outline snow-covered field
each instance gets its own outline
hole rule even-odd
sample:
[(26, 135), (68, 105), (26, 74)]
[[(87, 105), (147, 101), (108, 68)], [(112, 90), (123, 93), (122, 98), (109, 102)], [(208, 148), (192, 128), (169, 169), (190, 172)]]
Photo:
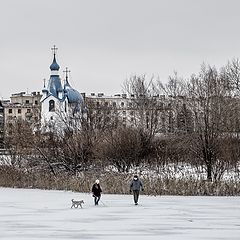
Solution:
[[(131, 195), (102, 195), (102, 201), (99, 206), (94, 206), (92, 198), (90, 194), (61, 191), (52, 191), (29, 189), (18, 189), (0, 188), (0, 239), (29, 239), (33, 240), (37, 239), (41, 240), (48, 239), (86, 239), (117, 240), (122, 239), (155, 240), (167, 239), (176, 240), (215, 239), (219, 240), (223, 239), (240, 240), (240, 197), (198, 197), (164, 196), (155, 197), (145, 196), (140, 196), (139, 206), (134, 206)], [(71, 198), (78, 199), (83, 199), (85, 202), (83, 209), (71, 209)]]

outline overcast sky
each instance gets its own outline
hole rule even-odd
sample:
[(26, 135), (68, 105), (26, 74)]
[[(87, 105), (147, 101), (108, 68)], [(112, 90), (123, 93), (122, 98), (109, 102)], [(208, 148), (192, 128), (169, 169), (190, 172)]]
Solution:
[(109, 95), (122, 92), (121, 86), (124, 80), (135, 74), (140, 75), (145, 74), (150, 77), (154, 74), (164, 81), (176, 70), (180, 76), (189, 77), (191, 73), (198, 73), (201, 64), (205, 62), (219, 67), (227, 63), (227, 61), (235, 57), (239, 57), (240, 51), (240, 1), (236, 0), (0, 0), (0, 66), (1, 78), (0, 97), (9, 98), (11, 93), (26, 91), (41, 91), (43, 86), (43, 78), (49, 79), (50, 72), (49, 67), (52, 61), (52, 55), (51, 48), (54, 44), (58, 47), (57, 60), (60, 66), (60, 75), (66, 66), (71, 70), (70, 83), (80, 92), (103, 92)]

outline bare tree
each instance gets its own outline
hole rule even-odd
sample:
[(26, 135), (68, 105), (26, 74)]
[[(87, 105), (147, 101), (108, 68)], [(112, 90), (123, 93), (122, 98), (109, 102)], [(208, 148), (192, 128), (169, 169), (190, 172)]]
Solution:
[(174, 99), (175, 99), (179, 96), (185, 96), (186, 94), (186, 83), (183, 78), (179, 77), (177, 72), (175, 70), (172, 76), (171, 74), (168, 79), (168, 82), (165, 84), (158, 80), (157, 84), (158, 88), (161, 93), (167, 95), (165, 96), (170, 96)]
[(162, 111), (163, 109), (162, 104), (159, 100), (159, 91), (156, 85), (156, 82), (153, 76), (148, 82), (145, 75), (141, 76), (134, 76), (126, 80), (123, 85), (123, 90), (128, 93), (129, 96), (131, 96), (130, 101), (131, 99), (132, 108), (134, 112), (134, 116), (135, 120), (133, 125), (138, 131), (140, 135), (143, 148), (142, 149), (142, 154), (141, 154), (143, 158), (149, 154), (152, 142), (157, 133), (160, 132), (162, 125), (160, 120), (163, 113)]
[(197, 157), (205, 164), (207, 172), (207, 179), (212, 181), (214, 173), (216, 173), (219, 169), (215, 168), (221, 160), (224, 161), (221, 157), (221, 148), (225, 138), (229, 138), (228, 129), (228, 122), (226, 117), (233, 114), (231, 107), (233, 100), (228, 97), (229, 95), (228, 80), (221, 75), (214, 67), (203, 65), (200, 73), (196, 76), (193, 75), (190, 80), (188, 86), (189, 107), (190, 107), (194, 117), (194, 133), (189, 140), (193, 151), (195, 151)]
[(229, 93), (234, 96), (239, 96), (240, 92), (240, 62), (238, 58), (234, 59), (233, 59), (227, 63), (228, 64), (221, 69), (221, 73), (227, 81), (226, 82), (226, 88), (230, 89), (229, 90)]
[(31, 123), (25, 120), (17, 120), (9, 122), (7, 125), (6, 123), (5, 136), (5, 145), (9, 152), (11, 157), (11, 164), (20, 167), (23, 165), (25, 165), (27, 160), (28, 160), (32, 153), (31, 144), (33, 142), (34, 136), (33, 131), (31, 127)]
[(102, 142), (98, 147), (98, 153), (103, 162), (107, 161), (107, 165), (111, 165), (117, 168), (118, 172), (129, 172), (130, 168), (135, 166), (139, 166), (141, 162), (141, 151), (142, 153), (141, 136), (137, 130), (130, 127), (119, 126), (119, 127), (113, 130), (108, 132)]
[(90, 98), (87, 98), (86, 101), (87, 113), (85, 126), (90, 130), (100, 132), (104, 132), (112, 129), (117, 127), (119, 123), (119, 114), (117, 110), (116, 106), (112, 106), (108, 103), (110, 102), (104, 101), (104, 100), (100, 102)]
[(188, 99), (186, 97), (187, 90), (186, 86), (186, 81), (182, 78), (178, 76), (177, 72), (174, 72), (173, 75), (169, 76), (168, 82), (167, 83), (163, 83), (159, 80), (158, 79), (157, 85), (159, 92), (165, 96), (165, 107), (164, 112), (168, 121), (165, 123), (168, 125), (167, 132), (170, 133), (178, 134), (179, 133), (188, 132), (192, 130), (191, 111), (189, 111), (187, 104)]

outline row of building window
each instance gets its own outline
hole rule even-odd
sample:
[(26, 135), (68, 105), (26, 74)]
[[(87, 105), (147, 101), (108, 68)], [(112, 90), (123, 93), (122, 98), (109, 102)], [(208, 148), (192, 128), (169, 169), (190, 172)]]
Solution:
[[(11, 114), (13, 113), (13, 109), (8, 109), (8, 113)], [(18, 109), (17, 113), (18, 111), (18, 114), (20, 114), (22, 113), (22, 109)], [(31, 113), (31, 109), (27, 109), (27, 113)]]
[[(111, 107), (117, 107), (117, 103), (115, 102), (111, 102), (113, 103), (109, 102), (105, 101), (106, 102), (101, 102), (97, 101), (96, 103), (96, 107), (102, 107), (100, 106)], [(130, 108), (134, 106), (133, 102), (127, 102), (129, 103), (122, 102), (118, 105), (120, 105), (120, 107), (128, 107)], [(162, 109), (164, 106), (162, 102), (158, 102), (160, 103), (157, 103), (159, 109)], [(171, 107), (171, 103), (169, 103), (165, 106), (170, 107)], [(147, 107), (149, 103), (147, 102), (145, 104)]]
[[(104, 106), (107, 106), (105, 107), (110, 106), (110, 103), (108, 102), (104, 102)], [(112, 107), (116, 107), (117, 105), (117, 103), (116, 102), (112, 102)], [(96, 106), (99, 107), (101, 106), (101, 103), (100, 102), (96, 102)], [(121, 107), (124, 107), (125, 105), (124, 101), (123, 103), (122, 101), (120, 104)], [(128, 103), (128, 106), (131, 107), (132, 105), (132, 103)]]
[[(26, 100), (25, 103), (26, 104), (30, 104), (30, 100)], [(35, 105), (38, 105), (38, 101), (36, 100), (34, 101)]]

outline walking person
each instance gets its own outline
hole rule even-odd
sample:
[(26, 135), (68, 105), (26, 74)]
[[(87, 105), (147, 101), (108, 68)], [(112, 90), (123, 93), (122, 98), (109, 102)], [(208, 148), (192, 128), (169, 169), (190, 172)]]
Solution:
[(101, 195), (102, 190), (99, 183), (99, 182), (98, 178), (93, 185), (92, 188), (92, 192), (94, 199), (94, 204), (97, 205), (98, 205), (99, 201), (100, 201)]
[(134, 201), (135, 205), (138, 205), (138, 201), (140, 190), (144, 191), (142, 182), (139, 179), (137, 175), (134, 175), (134, 177), (130, 185), (130, 193), (134, 192), (133, 193)]

